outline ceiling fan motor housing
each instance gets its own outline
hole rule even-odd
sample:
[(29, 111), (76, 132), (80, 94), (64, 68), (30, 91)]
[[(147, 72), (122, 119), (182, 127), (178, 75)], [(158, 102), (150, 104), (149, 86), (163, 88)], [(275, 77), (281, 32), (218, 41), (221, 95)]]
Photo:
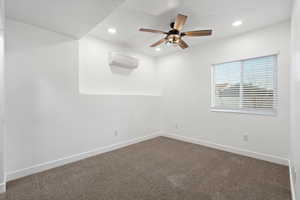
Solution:
[(173, 29), (169, 31), (168, 34), (169, 35), (173, 35), (171, 34), (175, 35), (179, 35), (179, 31), (175, 29)]

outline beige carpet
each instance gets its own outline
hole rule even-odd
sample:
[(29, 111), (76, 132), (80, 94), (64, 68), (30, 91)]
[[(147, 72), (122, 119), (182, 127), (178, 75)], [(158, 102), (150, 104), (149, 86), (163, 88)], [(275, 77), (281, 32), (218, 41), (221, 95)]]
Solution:
[(290, 200), (289, 177), (287, 167), (229, 153), (201, 146), (162, 137), (154, 139), (111, 152), (103, 154), (61, 167), (13, 181), (7, 184), (7, 193), (0, 196), (0, 200), (125, 200)]

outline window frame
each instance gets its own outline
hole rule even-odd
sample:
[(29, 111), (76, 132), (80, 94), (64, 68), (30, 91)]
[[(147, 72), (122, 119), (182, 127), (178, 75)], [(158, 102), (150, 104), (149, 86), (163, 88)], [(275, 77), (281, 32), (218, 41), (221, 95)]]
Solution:
[[(271, 54), (262, 56), (258, 56), (249, 58), (230, 61), (220, 63), (212, 64), (211, 69), (211, 101), (210, 110), (213, 112), (224, 112), (233, 113), (248, 114), (263, 115), (276, 116), (277, 114), (277, 108), (279, 99), (278, 96), (278, 61), (279, 53), (275, 53), (277, 54)], [(228, 63), (237, 62), (241, 62), (241, 87), (242, 87), (243, 82), (243, 78), (244, 68), (243, 63), (248, 60), (256, 59), (260, 58), (264, 58), (265, 57), (274, 57), (273, 76), (273, 85), (274, 91), (273, 104), (273, 108), (271, 109), (261, 109), (241, 108), (241, 102), (243, 102), (243, 90), (241, 89), (240, 90), (241, 97), (240, 102), (240, 108), (236, 109), (232, 108), (228, 108), (216, 107), (215, 104), (215, 69), (216, 65), (224, 64)]]

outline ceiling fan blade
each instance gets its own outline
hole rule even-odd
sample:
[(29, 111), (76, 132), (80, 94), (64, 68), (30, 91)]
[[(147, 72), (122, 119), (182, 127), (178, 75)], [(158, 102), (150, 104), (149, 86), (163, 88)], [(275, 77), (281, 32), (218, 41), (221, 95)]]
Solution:
[(151, 47), (155, 47), (161, 44), (167, 40), (164, 38), (160, 40), (150, 46)]
[(180, 31), (183, 27), (187, 19), (187, 16), (180, 14), (178, 14), (175, 21), (174, 28), (175, 29)]
[(184, 32), (180, 35), (185, 36), (189, 36), (193, 37), (202, 36), (207, 36), (212, 35), (212, 30), (199, 30), (197, 31), (192, 31)]
[(181, 39), (179, 39), (177, 43), (182, 49), (184, 49), (189, 47), (189, 45)]
[(146, 32), (155, 33), (166, 34), (168, 33), (163, 31), (151, 29), (141, 28), (140, 27), (139, 31)]

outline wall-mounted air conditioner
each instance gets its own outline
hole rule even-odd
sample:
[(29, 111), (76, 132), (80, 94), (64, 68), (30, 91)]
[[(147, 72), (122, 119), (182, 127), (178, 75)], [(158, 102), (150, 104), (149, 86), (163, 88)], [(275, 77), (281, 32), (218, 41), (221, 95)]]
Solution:
[(108, 62), (110, 66), (116, 66), (131, 69), (137, 68), (138, 66), (138, 59), (135, 58), (127, 55), (125, 55), (121, 53), (114, 52), (110, 52), (108, 58)]

